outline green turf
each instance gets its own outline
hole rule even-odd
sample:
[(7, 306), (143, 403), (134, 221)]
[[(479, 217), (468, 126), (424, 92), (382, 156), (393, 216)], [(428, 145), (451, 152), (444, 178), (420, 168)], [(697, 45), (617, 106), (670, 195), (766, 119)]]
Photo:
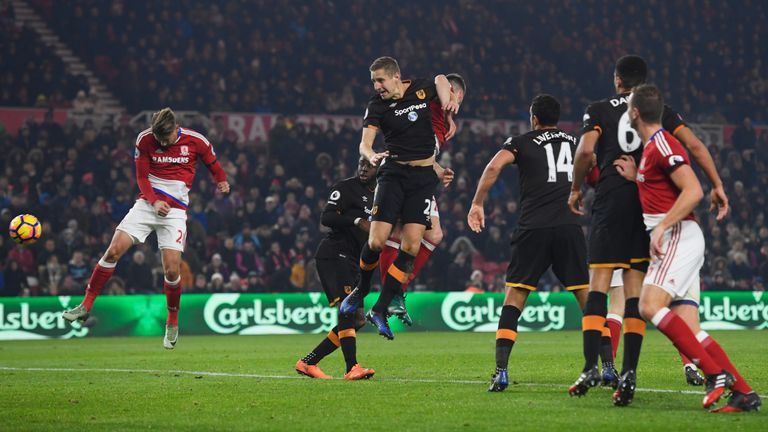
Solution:
[[(359, 361), (378, 372), (371, 381), (347, 382), (340, 380), (323, 381), (297, 377), (292, 365), (319, 341), (319, 335), (184, 337), (183, 332), (176, 350), (164, 351), (160, 338), (93, 338), (82, 340), (0, 342), (0, 367), (31, 368), (103, 368), (156, 370), (160, 372), (111, 372), (0, 370), (0, 430), (133, 430), (142, 429), (191, 430), (386, 430), (392, 432), (406, 430), (566, 430), (571, 431), (620, 430), (768, 430), (768, 416), (764, 413), (716, 415), (701, 409), (701, 394), (681, 393), (702, 389), (685, 386), (680, 361), (670, 344), (657, 331), (648, 332), (639, 373), (639, 388), (676, 390), (670, 393), (639, 391), (632, 406), (623, 409), (611, 406), (609, 390), (593, 389), (585, 398), (570, 398), (565, 391), (581, 369), (581, 336), (579, 332), (521, 333), (510, 362), (510, 379), (516, 383), (502, 393), (486, 393), (486, 384), (493, 369), (494, 334), (442, 333), (404, 333), (391, 343), (366, 332), (359, 336)], [(755, 388), (764, 395), (768, 392), (768, 332), (764, 331), (712, 332)], [(322, 361), (323, 370), (337, 378), (344, 374), (340, 351)], [(173, 370), (233, 373), (277, 377), (239, 376), (177, 373)]]

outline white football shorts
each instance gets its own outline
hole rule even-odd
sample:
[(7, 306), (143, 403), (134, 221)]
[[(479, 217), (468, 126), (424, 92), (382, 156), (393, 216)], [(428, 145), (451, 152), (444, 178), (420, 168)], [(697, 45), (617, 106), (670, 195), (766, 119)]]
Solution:
[(662, 248), (664, 254), (661, 258), (653, 257), (644, 280), (644, 284), (658, 286), (671, 295), (673, 303), (692, 303), (699, 304), (700, 296), (700, 270), (704, 264), (705, 242), (704, 237), (700, 227), (697, 222), (690, 220), (684, 220), (667, 229), (664, 234)]
[(159, 216), (152, 205), (144, 199), (138, 199), (127, 215), (116, 228), (128, 234), (132, 237), (134, 244), (143, 243), (152, 231), (156, 231), (159, 249), (171, 249), (183, 252), (186, 239), (186, 211), (176, 208), (171, 208), (169, 214), (164, 217)]

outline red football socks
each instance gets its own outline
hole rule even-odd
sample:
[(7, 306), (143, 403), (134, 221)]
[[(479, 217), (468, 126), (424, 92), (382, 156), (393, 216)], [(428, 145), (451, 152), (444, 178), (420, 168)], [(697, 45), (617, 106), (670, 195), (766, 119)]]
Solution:
[(103, 288), (114, 272), (115, 271), (116, 263), (109, 263), (101, 259), (94, 269), (88, 283), (83, 304), (86, 310), (90, 311), (96, 298), (99, 296)]

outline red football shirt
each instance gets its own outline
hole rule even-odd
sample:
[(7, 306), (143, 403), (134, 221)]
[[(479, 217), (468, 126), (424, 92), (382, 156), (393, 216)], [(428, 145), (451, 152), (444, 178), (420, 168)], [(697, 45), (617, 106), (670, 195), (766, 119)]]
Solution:
[[(681, 192), (674, 183), (670, 176), (673, 171), (683, 165), (690, 164), (689, 156), (680, 142), (671, 134), (664, 129), (659, 129), (645, 145), (637, 176), (637, 183), (646, 226), (650, 229), (660, 222), (672, 207)], [(683, 219), (688, 220), (695, 220), (695, 215), (691, 213)]]
[(146, 129), (139, 134), (136, 141), (135, 156), (137, 182), (140, 189), (139, 199), (144, 199), (151, 203), (159, 199), (166, 202), (173, 208), (186, 209), (189, 203), (189, 198), (188, 194), (195, 176), (197, 159), (202, 160), (212, 174), (217, 183), (226, 181), (226, 175), (217, 160), (211, 145), (203, 135), (189, 129), (179, 128), (178, 138), (174, 144), (164, 147), (158, 143), (150, 129)]

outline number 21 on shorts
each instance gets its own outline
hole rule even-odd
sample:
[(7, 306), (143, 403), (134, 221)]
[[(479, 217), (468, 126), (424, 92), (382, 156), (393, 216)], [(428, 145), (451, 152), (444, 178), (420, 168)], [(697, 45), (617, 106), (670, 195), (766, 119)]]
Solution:
[(182, 231), (181, 229), (177, 229), (178, 235), (177, 240), (176, 238), (176, 243), (183, 245), (186, 243), (186, 231)]

